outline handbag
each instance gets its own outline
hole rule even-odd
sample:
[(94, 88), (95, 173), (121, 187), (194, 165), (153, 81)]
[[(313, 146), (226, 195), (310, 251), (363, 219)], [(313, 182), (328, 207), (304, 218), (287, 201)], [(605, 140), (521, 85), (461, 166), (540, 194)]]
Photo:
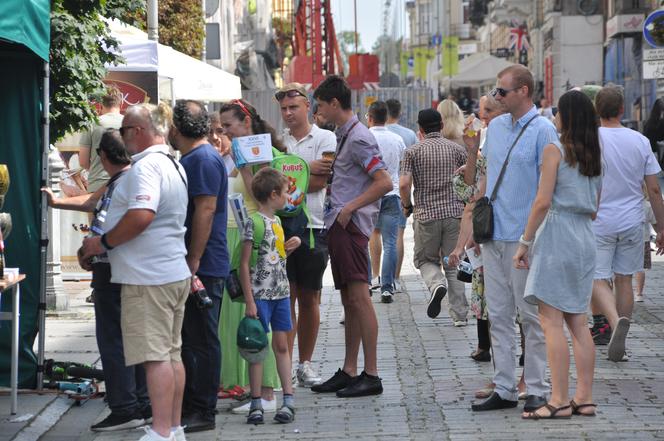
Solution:
[(512, 151), (530, 123), (540, 115), (536, 114), (524, 125), (508, 151), (506, 158), (504, 162), (497, 180), (490, 197), (484, 196), (476, 201), (475, 206), (472, 211), (473, 239), (476, 243), (481, 244), (493, 240), (494, 230), (494, 217), (492, 204), (496, 197), (498, 189), (502, 181), (509, 161), (510, 155)]

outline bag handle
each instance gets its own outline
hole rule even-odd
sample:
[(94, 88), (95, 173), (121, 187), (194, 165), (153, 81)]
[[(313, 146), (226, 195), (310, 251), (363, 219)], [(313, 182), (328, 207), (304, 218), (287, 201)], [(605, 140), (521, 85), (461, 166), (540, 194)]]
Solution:
[(508, 151), (506, 158), (504, 162), (498, 178), (491, 195), (490, 200), (492, 202), (496, 199), (497, 190), (501, 183), (505, 173), (509, 160), (512, 151), (525, 131), (525, 130), (533, 120), (541, 115), (537, 114), (527, 121), (516, 138)]

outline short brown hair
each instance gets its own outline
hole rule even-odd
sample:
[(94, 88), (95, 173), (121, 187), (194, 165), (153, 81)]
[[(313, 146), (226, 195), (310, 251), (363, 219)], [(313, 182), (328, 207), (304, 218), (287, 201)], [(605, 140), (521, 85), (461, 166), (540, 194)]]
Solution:
[(251, 189), (255, 199), (260, 203), (265, 203), (270, 197), (273, 191), (276, 191), (280, 195), (283, 188), (283, 186), (288, 184), (288, 180), (285, 175), (274, 169), (269, 167), (265, 167), (257, 172), (253, 177)]
[(607, 85), (598, 92), (595, 98), (595, 106), (599, 117), (605, 119), (614, 118), (619, 116), (624, 105), (624, 98), (622, 90), (620, 87), (613, 85)]
[(519, 64), (515, 64), (508, 67), (499, 72), (497, 76), (499, 78), (501, 78), (508, 73), (512, 75), (512, 88), (520, 88), (524, 86), (528, 86), (528, 97), (532, 97), (534, 92), (534, 79), (532, 73), (529, 69), (524, 66)]
[(122, 94), (119, 89), (115, 86), (112, 85), (107, 87), (106, 94), (102, 98), (102, 104), (105, 108), (109, 108), (120, 107), (123, 100)]

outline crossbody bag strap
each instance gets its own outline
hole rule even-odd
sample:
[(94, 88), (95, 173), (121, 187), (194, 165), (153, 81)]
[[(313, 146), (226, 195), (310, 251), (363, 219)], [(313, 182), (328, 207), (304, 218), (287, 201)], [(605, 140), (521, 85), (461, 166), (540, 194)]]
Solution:
[(183, 183), (185, 186), (185, 188), (188, 188), (187, 184), (184, 178), (180, 172), (179, 168), (175, 159), (172, 155), (162, 152), (157, 152), (164, 155), (170, 159)]
[(501, 183), (505, 173), (509, 160), (512, 151), (525, 131), (526, 129), (533, 120), (540, 116), (538, 113), (528, 120), (526, 124), (524, 125), (516, 138), (508, 151), (506, 158), (504, 162), (498, 178), (495, 185), (490, 198), (490, 201), (494, 201), (496, 197), (497, 191)]
[[(348, 137), (351, 132), (359, 122), (360, 121), (355, 121), (341, 139), (335, 155), (335, 157), (332, 163), (331, 168), (333, 170), (334, 170), (334, 166), (345, 144)], [(332, 183), (332, 179), (333, 181), (334, 174), (332, 173), (328, 182), (329, 187)]]

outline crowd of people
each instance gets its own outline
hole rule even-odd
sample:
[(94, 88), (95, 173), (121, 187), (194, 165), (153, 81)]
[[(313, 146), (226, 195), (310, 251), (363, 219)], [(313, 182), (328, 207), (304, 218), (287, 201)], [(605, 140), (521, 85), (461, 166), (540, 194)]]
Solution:
[[(620, 88), (606, 85), (593, 100), (577, 89), (564, 93), (553, 110), (545, 102), (539, 110), (533, 104), (534, 80), (527, 68), (516, 64), (499, 73), (495, 89), (480, 99), (479, 118), (467, 117), (452, 99), (418, 113), (418, 133), (399, 124), (401, 103), (395, 99), (370, 104), (363, 124), (353, 110), (349, 86), (342, 77), (328, 76), (310, 95), (300, 83), (287, 84), (274, 95), (286, 129), (280, 134), (245, 100), (233, 100), (212, 113), (199, 101), (179, 100), (173, 109), (164, 104), (131, 106), (120, 116), (118, 92), (112, 89), (104, 100), (99, 125), (86, 136), (80, 162), (90, 169), (90, 194), (73, 198), (57, 198), (46, 188), (51, 207), (93, 212), (92, 230), (79, 251), (79, 264), (92, 272), (98, 344), (104, 370), (110, 415), (90, 428), (95, 432), (146, 426), (142, 440), (185, 440), (185, 432), (213, 430), (218, 397), (247, 400), (232, 411), (245, 416), (248, 424), (263, 424), (268, 411), (277, 423), (292, 423), (296, 416), (294, 385), (346, 399), (383, 393), (377, 358), (378, 324), (371, 294), (378, 289), (382, 303), (393, 304), (404, 287), (400, 277), (407, 218), (413, 215), (414, 261), (430, 294), (425, 311), (432, 320), (439, 316), (446, 296), (453, 327), (467, 326), (469, 311), (477, 318), (478, 347), (470, 356), (478, 362), (494, 361), (494, 380), (476, 394), (473, 412), (513, 408), (524, 398), (523, 418), (532, 419), (595, 415), (592, 391), (596, 344), (608, 344), (607, 358), (615, 362), (628, 359), (626, 345), (634, 299), (631, 277), (642, 271), (650, 253), (650, 221), (656, 229), (658, 253), (664, 251), (664, 205), (657, 178), (660, 168), (649, 139), (620, 125), (625, 103)], [(282, 215), (292, 182), (270, 163), (241, 167), (230, 146), (237, 138), (268, 133), (275, 156), (295, 155), (309, 167), (306, 209), (295, 216)], [(328, 379), (321, 378), (313, 361), (319, 327), (323, 274), (329, 264), (343, 307), (345, 350), (343, 365)], [(569, 353), (563, 325), (571, 333), (578, 383), (572, 399), (569, 395)], [(248, 219), (234, 216), (229, 206), (229, 195), (241, 195)], [(521, 379), (516, 379), (517, 329), (521, 336)], [(363, 351), (364, 369), (358, 367), (360, 343)], [(470, 306), (463, 282), (471, 283)], [(586, 317), (592, 311), (594, 324), (590, 329)], [(274, 392), (283, 390), (279, 407)], [(297, 363), (292, 364), (297, 337)]]

